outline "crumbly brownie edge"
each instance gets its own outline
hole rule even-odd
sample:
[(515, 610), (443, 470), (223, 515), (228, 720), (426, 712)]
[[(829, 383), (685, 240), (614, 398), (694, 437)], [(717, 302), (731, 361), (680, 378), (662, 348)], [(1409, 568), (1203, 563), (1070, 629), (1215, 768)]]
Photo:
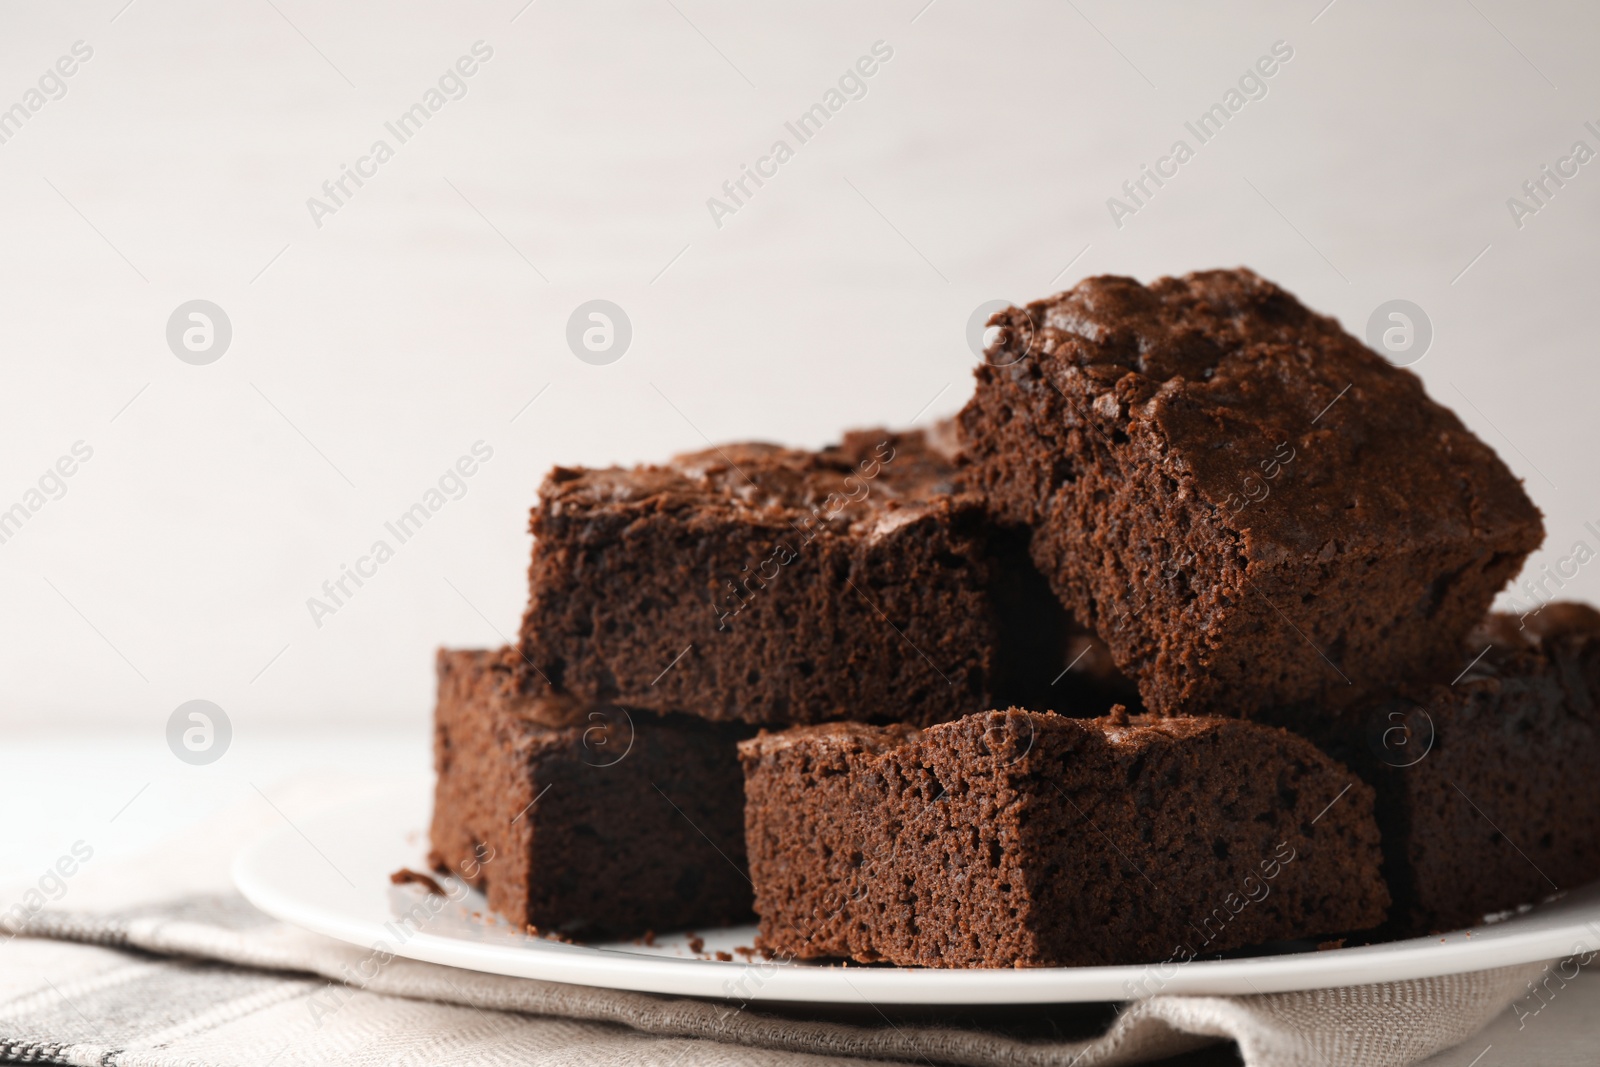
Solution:
[(511, 675), (505, 651), (440, 649), (436, 655), (438, 687), (434, 733), (435, 793), (430, 835), (432, 865), (485, 890), (491, 910), (515, 922), (526, 922), (530, 835), (528, 822), (513, 817), (532, 800), (531, 780), (520, 772), (506, 707)]
[(435, 738), (436, 785), (430, 861), (486, 891), (490, 909), (516, 923), (575, 938), (623, 937), (687, 927), (708, 927), (746, 921), (750, 915), (750, 887), (743, 869), (742, 788), (736, 746), (749, 727), (711, 724), (690, 715), (659, 716), (612, 707), (591, 707), (578, 715), (567, 702), (552, 707), (517, 690), (517, 654), (512, 650), (439, 652), (440, 689)]
[[(981, 501), (942, 494), (874, 504), (870, 523), (841, 503), (838, 521), (824, 518), (831, 505), (823, 500), (819, 512), (760, 511), (667, 491), (624, 500), (569, 499), (548, 480), (531, 520), (536, 546), (530, 570), (531, 599), (523, 624), (522, 650), (554, 687), (580, 697), (661, 711), (689, 708), (709, 719), (781, 725), (849, 718), (865, 707), (882, 719), (947, 720), (993, 703), (1002, 641), (991, 596), (994, 568)], [(894, 464), (931, 463), (912, 435), (893, 436), (896, 459), (865, 458), (837, 472), (842, 491), (894, 497)], [(861, 463), (876, 464), (876, 480), (861, 475)], [(763, 470), (754, 460), (747, 473), (759, 482)]]
[[(1161, 961), (1187, 942), (1206, 954), (1269, 940), (1336, 933), (1378, 924), (1389, 899), (1381, 879), (1371, 791), (1305, 741), (1270, 728), (1227, 720), (1134, 720), (1081, 722), (1014, 710), (971, 716), (892, 743), (865, 727), (818, 728), (746, 743), (747, 821), (763, 946), (779, 955), (832, 956), (924, 966), (1054, 966)], [(1190, 846), (1179, 861), (1153, 855), (1127, 805), (1146, 772), (1155, 797), (1158, 771), (1209, 775), (1210, 794), (1192, 802), (1194, 816), (1212, 822), (1238, 855), (1196, 855)], [(1231, 785), (1194, 754), (1227, 755), (1230, 746), (1256, 758), (1264, 748), (1286, 760), (1290, 782), (1266, 786), (1269, 825), (1217, 816), (1215, 801), (1257, 768), (1247, 757), (1224, 762), (1237, 778)], [(1130, 855), (1151, 878), (1172, 883), (1160, 893), (1129, 866)], [(1188, 832), (1180, 812), (1167, 820), (1175, 836)], [(1094, 819), (1099, 836), (1080, 833), (1084, 818)], [(1262, 889), (1267, 892), (1236, 910), (1233, 905)], [(1233, 922), (1215, 920), (1216, 906)]]

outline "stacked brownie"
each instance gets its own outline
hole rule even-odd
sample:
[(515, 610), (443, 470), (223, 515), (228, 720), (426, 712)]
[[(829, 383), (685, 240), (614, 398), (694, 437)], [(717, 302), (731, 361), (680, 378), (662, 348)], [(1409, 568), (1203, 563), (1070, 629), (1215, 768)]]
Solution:
[(1376, 790), (1386, 878), (1395, 899), (1388, 931), (1409, 934), (1455, 929), (1600, 878), (1600, 658), (1600, 613), (1584, 605), (1557, 602), (1526, 618), (1492, 614), (1463, 644), (1456, 678), (1406, 685), (1364, 706), (1311, 718), (1301, 715), (1293, 725), (1354, 770)]
[(1070, 612), (1097, 631), (1153, 713), (1238, 716), (1288, 727), (1349, 766), (1375, 790), (1386, 880), (1395, 902), (1384, 932), (1406, 934), (1459, 927), (1600, 877), (1600, 787), (1586, 771), (1600, 754), (1600, 615), (1576, 605), (1552, 605), (1520, 619), (1485, 615), (1489, 603), (1544, 537), (1540, 515), (1504, 464), (1450, 412), (1427, 398), (1415, 376), (1391, 365), (1270, 282), (1241, 270), (1205, 272), (1143, 286), (1127, 278), (1092, 278), (1065, 294), (996, 316), (997, 335), (962, 420), (970, 462), (965, 476), (1001, 516), (1030, 528), (1032, 556)]
[(1406, 934), (1469, 924), (1600, 876), (1600, 639), (1600, 614), (1570, 604), (1517, 620), (1485, 613), (1543, 536), (1541, 516), (1502, 461), (1403, 371), (1251, 271), (1233, 269), (1143, 284), (1109, 276), (1000, 315), (972, 397), (954, 430), (855, 433), (820, 451), (737, 443), (634, 469), (555, 468), (534, 507), (528, 608), (514, 649), (441, 653), (434, 861), (484, 884), (495, 911), (544, 931), (589, 938), (760, 919), (759, 945), (774, 955), (948, 967), (1045, 966), (1181, 961), (1278, 942)]

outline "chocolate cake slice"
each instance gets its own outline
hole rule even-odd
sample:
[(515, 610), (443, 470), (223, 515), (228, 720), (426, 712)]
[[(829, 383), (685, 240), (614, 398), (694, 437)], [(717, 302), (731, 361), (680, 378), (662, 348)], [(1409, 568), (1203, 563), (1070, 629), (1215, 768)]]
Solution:
[(1032, 556), (1075, 620), (1099, 633), (1155, 713), (1245, 715), (1254, 710), (1300, 704), (1319, 710), (1383, 693), (1399, 678), (1428, 676), (1454, 661), (1461, 641), (1543, 537), (1542, 518), (1507, 467), (1448, 410), (1427, 397), (1417, 376), (1392, 364), (1275, 285), (1241, 268), (1201, 272), (1144, 285), (1127, 277), (1092, 277), (1067, 292), (995, 315), (997, 335), (977, 373), (977, 392), (960, 417), (968, 461), (965, 477), (1007, 521), (1032, 527)]
[(1185, 960), (1267, 942), (1324, 936), (1378, 925), (1387, 905), (1371, 789), (1309, 742), (1280, 729), (1240, 720), (1111, 716), (1088, 721), (1013, 709), (978, 714), (921, 731), (907, 725), (827, 724), (762, 734), (739, 745), (746, 778), (746, 834), (763, 948), (784, 958), (838, 957), (936, 967), (1072, 966)]
[(1398, 695), (1332, 716), (1296, 719), (1294, 725), (1360, 774), (1376, 791), (1386, 877), (1396, 900), (1390, 916), (1396, 935), (1435, 932), (1475, 925), (1488, 915), (1520, 907), (1600, 878), (1600, 613), (1585, 605), (1556, 602), (1525, 618), (1494, 614), (1467, 639), (1454, 682), (1405, 687)]
[(431, 832), (431, 863), (485, 890), (492, 910), (540, 932), (575, 938), (615, 937), (749, 921), (751, 905), (742, 827), (742, 778), (735, 745), (753, 731), (684, 715), (660, 716), (638, 710), (523, 694), (519, 686), (515, 649), (439, 651), (435, 739), (436, 794)]
[[(546, 478), (530, 522), (535, 541), (521, 647), (542, 683), (582, 700), (660, 711), (684, 710), (713, 720), (785, 725), (851, 717), (866, 709), (875, 717), (935, 724), (1009, 699), (1031, 698), (1061, 674), (1067, 617), (1028, 558), (1026, 533), (996, 527), (978, 495), (955, 492), (953, 459), (925, 434), (866, 430), (817, 453), (762, 444), (729, 445), (636, 469), (556, 469)], [(1059, 711), (1077, 707), (1070, 678), (1053, 693)]]

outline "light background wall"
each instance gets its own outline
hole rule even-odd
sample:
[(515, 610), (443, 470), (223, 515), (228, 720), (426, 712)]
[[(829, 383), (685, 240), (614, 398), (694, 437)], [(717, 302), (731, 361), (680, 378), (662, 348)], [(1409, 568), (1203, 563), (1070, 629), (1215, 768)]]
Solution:
[[(1600, 150), (1600, 74), (1592, 60), (1600, 14), (1592, 5), (1474, 0), (1393, 5), (1351, 0), (1216, 5), (925, 1), (768, 6), (686, 0), (313, 4), (298, 0), (112, 0), (85, 4), (8, 3), (0, 15), (0, 108), (15, 102), (80, 39), (94, 54), (0, 151), (0, 507), (9, 506), (80, 439), (94, 455), (0, 550), (0, 719), (11, 734), (115, 726), (158, 736), (178, 703), (201, 696), (226, 708), (236, 732), (327, 724), (425, 727), (435, 645), (489, 645), (514, 632), (525, 596), (526, 510), (551, 464), (632, 463), (739, 437), (818, 445), (854, 425), (922, 423), (957, 410), (971, 390), (966, 320), (983, 301), (1035, 299), (1093, 273), (1162, 274), (1247, 263), (1359, 332), (1380, 302), (1406, 297), (1427, 310), (1437, 337), (1416, 371), (1517, 470), (1548, 517), (1550, 563), (1596, 519), (1594, 334), (1600, 162), (1589, 164), (1519, 229), (1505, 201), (1580, 139)], [(494, 458), (336, 614), (315, 626), (306, 604), (478, 440)], [(1228, 126), (1119, 229), (1105, 201), (1158, 156), (1279, 40), (1294, 54)], [(196, 297), (217, 302), (232, 320), (232, 347), (207, 367), (179, 362), (164, 339), (169, 314)], [(619, 362), (592, 367), (566, 348), (568, 314), (593, 297), (624, 307), (635, 337)], [(494, 56), (403, 146), (384, 129), (480, 39)], [(784, 130), (880, 40), (894, 55), (808, 144)], [(738, 213), (715, 224), (705, 201), (782, 137), (797, 151)], [(305, 202), (382, 136), (396, 154), (319, 228)], [(1568, 590), (1600, 600), (1600, 566), (1587, 567)]]

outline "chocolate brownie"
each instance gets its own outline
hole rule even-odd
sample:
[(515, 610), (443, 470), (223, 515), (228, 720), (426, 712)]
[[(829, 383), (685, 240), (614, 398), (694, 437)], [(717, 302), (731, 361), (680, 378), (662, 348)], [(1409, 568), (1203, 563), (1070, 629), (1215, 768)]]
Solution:
[[(1067, 617), (1028, 558), (1026, 535), (992, 525), (981, 497), (952, 491), (955, 466), (935, 435), (866, 430), (815, 453), (760, 443), (728, 445), (635, 469), (556, 469), (546, 478), (530, 523), (535, 542), (520, 648), (539, 673), (533, 682), (584, 699), (660, 711), (685, 710), (714, 720), (786, 725), (852, 717), (936, 723), (1035, 692), (1059, 674)], [(1070, 711), (1079, 701), (1064, 695), (1059, 710)]]
[(1600, 613), (1582, 604), (1552, 604), (1523, 621), (1511, 615), (1493, 615), (1467, 640), (1455, 681), (1403, 688), (1398, 695), (1334, 715), (1296, 719), (1294, 724), (1368, 781), (1376, 789), (1386, 877), (1396, 900), (1391, 916), (1395, 934), (1427, 933), (1478, 924), (1486, 915), (1518, 907), (1600, 878)]
[(440, 651), (437, 660), (439, 686), (435, 731), (436, 794), (431, 832), (432, 864), (485, 890), (493, 911), (543, 932), (581, 939), (747, 922), (752, 911), (742, 827), (742, 778), (735, 747), (751, 728), (547, 697), (530, 699), (517, 686), (514, 649)]
[(1274, 284), (1242, 269), (1201, 272), (1144, 285), (1125, 277), (1094, 277), (1055, 297), (999, 312), (990, 322), (999, 329), (977, 373), (977, 392), (961, 415), (969, 483), (986, 494), (1003, 519), (1033, 527), (1032, 555), (1074, 617), (1106, 640), (1118, 664), (1137, 681), (1147, 709), (1161, 714), (1237, 714), (1286, 705), (1339, 706), (1387, 690), (1396, 678), (1424, 676), (1454, 660), (1461, 641), (1543, 535), (1542, 517), (1496, 454), (1425, 393), (1421, 383)]
[(1013, 709), (982, 713), (920, 731), (910, 725), (823, 724), (760, 735), (739, 745), (746, 778), (746, 832), (763, 948), (784, 957), (835, 957), (941, 967), (1071, 966), (1184, 960), (1266, 942), (1314, 937), (1371, 927), (1382, 921), (1389, 898), (1379, 873), (1380, 850), (1371, 789), (1307, 741), (1278, 728), (1239, 720), (1113, 716), (1085, 720)]

